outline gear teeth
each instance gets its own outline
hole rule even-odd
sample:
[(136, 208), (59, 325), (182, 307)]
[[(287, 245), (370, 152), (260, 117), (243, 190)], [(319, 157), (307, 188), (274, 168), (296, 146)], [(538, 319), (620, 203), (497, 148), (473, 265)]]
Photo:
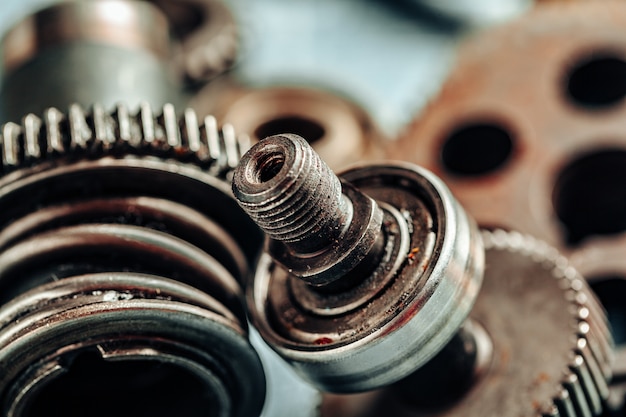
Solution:
[[(554, 402), (558, 412), (556, 415), (560, 417), (576, 416), (573, 404), (570, 397), (569, 391), (562, 386), (560, 386), (556, 395), (555, 394)], [(555, 414), (545, 414), (541, 417), (547, 417)]]
[(205, 134), (210, 158), (217, 160), (221, 160), (224, 155), (221, 151), (220, 139), (217, 133), (217, 122), (214, 116), (207, 116), (205, 119)]
[(184, 113), (183, 136), (186, 140), (185, 144), (189, 152), (198, 153), (201, 149), (200, 132), (197, 115), (194, 111), (190, 109), (186, 109)]
[(229, 124), (223, 125), (223, 135), (225, 146), (226, 162), (228, 166), (232, 169), (236, 168), (240, 159), (241, 155), (237, 140), (235, 133), (234, 127)]
[[(46, 146), (45, 151), (46, 156), (65, 155), (65, 147), (63, 143), (63, 135), (61, 131), (62, 122), (64, 121), (64, 114), (55, 108), (50, 108), (45, 110), (43, 115), (45, 131), (43, 133)], [(15, 169), (19, 167), (19, 163), (14, 165)]]
[(30, 114), (23, 118), (22, 122), (24, 138), (24, 153), (26, 162), (30, 162), (41, 159), (42, 154), (40, 144), (40, 134), (42, 126), (42, 120), (33, 114)]
[(77, 150), (86, 151), (91, 143), (93, 135), (91, 130), (87, 124), (84, 112), (80, 108), (79, 106), (74, 104), (69, 107), (69, 122), (70, 144), (70, 149)]
[(76, 104), (70, 106), (66, 115), (55, 108), (46, 109), (41, 118), (31, 114), (24, 117), (20, 125), (13, 123), (5, 123), (0, 130), (0, 155), (2, 175), (46, 161), (81, 158), (93, 158), (124, 155), (151, 156), (176, 159), (181, 162), (193, 164), (217, 176), (225, 178), (237, 165), (241, 156), (249, 147), (249, 138), (245, 136), (238, 137), (231, 125), (225, 125), (220, 132), (216, 119), (208, 115), (201, 126), (195, 111), (187, 108), (179, 119), (173, 105), (167, 103), (156, 117), (149, 105), (144, 103), (135, 114), (124, 105), (119, 105), (111, 112), (105, 111), (102, 105), (96, 104), (88, 113)]
[(132, 120), (128, 109), (125, 105), (116, 105), (113, 115), (117, 128), (116, 135), (118, 139), (123, 147), (139, 148), (141, 144), (141, 137), (139, 132), (134, 125), (136, 125), (135, 120)]
[(499, 229), (491, 231), (483, 230), (482, 234), (485, 250), (496, 249), (523, 253), (550, 270), (554, 278), (558, 280), (565, 293), (566, 298), (571, 304), (573, 317), (571, 357), (565, 359), (564, 376), (552, 399), (553, 403), (540, 410), (541, 417), (555, 416), (564, 417), (593, 417), (602, 414), (603, 406), (609, 394), (608, 381), (611, 376), (612, 350), (613, 344), (606, 317), (601, 306), (582, 277), (556, 249), (532, 237)]
[(2, 128), (2, 161), (3, 165), (12, 166), (16, 165), (20, 159), (20, 150), (19, 137), (21, 133), (20, 126), (14, 123), (7, 123)]

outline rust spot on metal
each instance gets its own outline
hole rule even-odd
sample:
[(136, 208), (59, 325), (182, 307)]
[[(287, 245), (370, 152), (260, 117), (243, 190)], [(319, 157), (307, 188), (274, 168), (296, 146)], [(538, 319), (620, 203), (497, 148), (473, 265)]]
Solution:
[(333, 340), (330, 338), (326, 337), (322, 337), (317, 339), (313, 342), (317, 345), (327, 345), (333, 343)]

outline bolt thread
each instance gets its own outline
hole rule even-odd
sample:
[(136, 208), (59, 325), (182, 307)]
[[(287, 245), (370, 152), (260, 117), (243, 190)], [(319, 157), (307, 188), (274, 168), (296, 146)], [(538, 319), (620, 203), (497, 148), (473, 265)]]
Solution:
[(352, 206), (347, 198), (343, 196), (341, 182), (328, 166), (304, 139), (296, 135), (277, 135), (268, 138), (253, 146), (243, 158), (235, 173), (233, 183), (233, 191), (240, 205), (256, 223), (270, 238), (283, 242), (296, 253), (312, 253), (325, 247), (338, 238), (348, 226), (352, 217)]

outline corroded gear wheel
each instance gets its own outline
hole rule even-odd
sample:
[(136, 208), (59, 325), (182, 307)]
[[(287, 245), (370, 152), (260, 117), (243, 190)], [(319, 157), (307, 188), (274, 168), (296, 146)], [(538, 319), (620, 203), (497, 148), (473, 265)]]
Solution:
[(470, 39), (461, 49), (455, 67), (439, 95), (406, 130), (392, 156), (417, 163), (431, 170), (443, 179), (470, 214), (483, 226), (508, 228), (536, 236), (567, 254), (592, 237), (605, 237), (624, 231), (623, 200), (626, 152), (626, 100), (626, 60), (626, 42), (622, 32), (626, 21), (626, 4), (619, 1), (589, 2), (588, 1), (541, 3), (523, 17)]
[(470, 317), (486, 328), (493, 342), (494, 356), (490, 369), (478, 386), (463, 402), (464, 410), (482, 411), (484, 415), (534, 415), (570, 417), (578, 416), (599, 415), (602, 410), (602, 403), (608, 396), (607, 381), (611, 375), (612, 341), (603, 310), (583, 279), (556, 250), (533, 238), (518, 233), (496, 230), (483, 232), (487, 263), (486, 273), (481, 291)]
[[(492, 342), (492, 360), (475, 379), (470, 389), (456, 401), (441, 409), (425, 409), (414, 401), (419, 394), (414, 386), (400, 384), (385, 390), (352, 397), (344, 396), (327, 396), (323, 411), (323, 417), (346, 415), (376, 416), (384, 412), (400, 417), (432, 416), (533, 416), (586, 417), (599, 415), (608, 394), (607, 380), (611, 377), (612, 341), (603, 311), (584, 280), (555, 249), (531, 237), (514, 232), (497, 230), (482, 232), (486, 253), (486, 269), (481, 289), (469, 319), (484, 328)], [(353, 413), (355, 409), (369, 410), (358, 414)]]

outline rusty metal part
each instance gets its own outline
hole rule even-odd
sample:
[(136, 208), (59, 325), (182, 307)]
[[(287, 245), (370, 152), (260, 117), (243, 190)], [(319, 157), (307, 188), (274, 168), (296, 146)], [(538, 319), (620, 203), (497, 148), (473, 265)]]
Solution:
[[(224, 180), (246, 145), (238, 141), (230, 127), (218, 131), (214, 118), (208, 116), (201, 127), (194, 112), (187, 110), (179, 120), (171, 104), (155, 115), (146, 104), (135, 115), (122, 105), (109, 114), (98, 105), (89, 113), (73, 105), (66, 116), (54, 108), (45, 112), (43, 120), (29, 114), (20, 125), (10, 123), (2, 126), (2, 176), (0, 180), (1, 267), (0, 280), (0, 410), (9, 417), (29, 417), (53, 408), (63, 415), (110, 415), (117, 399), (132, 393), (140, 403), (128, 405), (121, 415), (136, 415), (137, 407), (150, 407), (150, 415), (188, 415), (251, 416), (260, 414), (265, 395), (263, 367), (249, 341), (241, 287), (259, 253), (263, 235), (238, 207)], [(110, 402), (95, 410), (85, 411), (85, 407), (101, 401)], [(146, 405), (157, 393), (162, 403)]]
[(418, 163), (432, 170), (446, 182), (460, 201), (482, 226), (502, 226), (532, 234), (570, 254), (590, 237), (618, 233), (626, 229), (624, 213), (624, 169), (626, 157), (626, 100), (626, 42), (622, 33), (626, 19), (626, 5), (618, 1), (597, 2), (562, 2), (539, 4), (527, 15), (516, 21), (479, 35), (462, 48), (457, 64), (441, 94), (407, 130), (391, 156)]
[[(422, 401), (427, 385), (398, 385), (382, 390), (356, 396), (327, 395), (322, 411), (322, 417), (348, 416), (353, 417), (377, 416), (384, 413), (401, 417), (462, 415), (467, 416), (596, 416), (601, 413), (603, 402), (608, 396), (607, 381), (611, 374), (611, 338), (602, 309), (582, 277), (555, 249), (533, 238), (518, 233), (496, 230), (483, 232), (486, 254), (486, 268), (482, 287), (470, 315), (471, 320), (482, 325), (493, 343), (493, 353), (482, 375), (474, 381), (472, 389), (450, 401), (436, 403), (437, 408), (428, 408)], [(446, 393), (431, 393), (437, 399)]]
[[(272, 238), (268, 241), (269, 252), (262, 257), (254, 281), (249, 288), (249, 304), (253, 322), (266, 341), (304, 377), (323, 389), (338, 392), (355, 392), (382, 386), (407, 376), (428, 361), (454, 337), (468, 314), (480, 286), (484, 258), (481, 242), (476, 228), (440, 181), (427, 171), (412, 165), (373, 165), (353, 169), (343, 174), (342, 193), (339, 181), (303, 139), (293, 135), (279, 135), (265, 139), (251, 148), (235, 171), (232, 189), (242, 206)], [(323, 280), (311, 280), (304, 267), (308, 256), (311, 268)], [(320, 274), (315, 261), (324, 257), (324, 269)], [(313, 220), (301, 222), (301, 215)]]
[(224, 87), (225, 91), (211, 92), (217, 87), (209, 85), (206, 92), (200, 92), (190, 105), (200, 113), (213, 113), (220, 120), (233, 125), (238, 132), (250, 134), (253, 143), (269, 136), (286, 133), (293, 133), (305, 138), (328, 165), (336, 170), (358, 161), (379, 159), (382, 155), (382, 145), (385, 140), (384, 136), (366, 111), (351, 101), (331, 92), (307, 87), (271, 87), (252, 89), (244, 89), (236, 86)]
[(186, 76), (191, 82), (203, 82), (208, 81), (227, 70), (235, 63), (239, 49), (239, 33), (234, 17), (224, 2), (220, 0), (149, 0), (160, 8), (161, 8), (169, 20), (174, 35), (180, 43), (182, 65)]
[(342, 183), (302, 137), (287, 134), (264, 139), (254, 147), (254, 151), (245, 154), (233, 178), (233, 189), (240, 204), (271, 240), (269, 251), (273, 258), (296, 276), (312, 285), (320, 286), (328, 284), (346, 275), (369, 257), (379, 258), (381, 248), (380, 235), (384, 215), (376, 202), (353, 189), (349, 184)]
[[(441, 176), (472, 215), (483, 225), (502, 225), (533, 234), (551, 243), (570, 256), (574, 265), (592, 281), (604, 277), (623, 278), (626, 273), (623, 257), (625, 224), (624, 207), (626, 144), (625, 104), (626, 86), (626, 44), (623, 37), (623, 24), (626, 20), (626, 7), (620, 1), (539, 4), (528, 16), (501, 28), (490, 31), (469, 42), (462, 51), (457, 66), (441, 95), (407, 131), (395, 156), (411, 155), (411, 159), (432, 169)], [(626, 360), (623, 347), (618, 346), (614, 372), (620, 381), (625, 374)], [(612, 322), (616, 338), (625, 331), (623, 323), (618, 319)]]

